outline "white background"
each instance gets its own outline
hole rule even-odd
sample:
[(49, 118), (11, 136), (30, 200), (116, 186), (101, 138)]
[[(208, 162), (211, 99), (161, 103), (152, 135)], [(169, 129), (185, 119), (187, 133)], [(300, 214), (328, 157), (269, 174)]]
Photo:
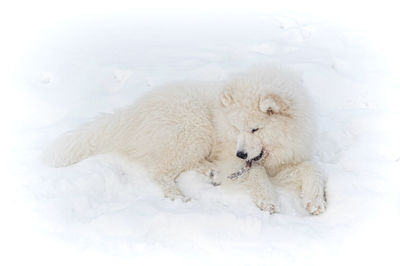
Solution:
[[(2, 210), (0, 246), (4, 265), (139, 264), (191, 264), (270, 265), (398, 264), (396, 241), (399, 236), (399, 114), (398, 102), (400, 86), (397, 63), (399, 59), (398, 8), (390, 1), (369, 2), (365, 1), (278, 1), (203, 1), (199, 3), (184, 1), (148, 1), (146, 5), (128, 1), (17, 1), (2, 5), (0, 21), (1, 35), (1, 151), (1, 196)], [(212, 187), (203, 176), (189, 172), (182, 176), (178, 186), (193, 199), (189, 204), (165, 201), (159, 189), (146, 175), (146, 171), (114, 155), (98, 156), (68, 168), (52, 169), (41, 164), (40, 154), (46, 144), (61, 133), (89, 120), (100, 112), (108, 112), (133, 102), (136, 98), (160, 84), (177, 79), (223, 79), (232, 71), (242, 70), (253, 63), (280, 63), (301, 70), (317, 107), (319, 127), (315, 160), (320, 164), (327, 176), (328, 211), (320, 217), (310, 217), (302, 209), (296, 197), (287, 191), (279, 190), (282, 213), (271, 216), (261, 212), (245, 197), (232, 191)]]

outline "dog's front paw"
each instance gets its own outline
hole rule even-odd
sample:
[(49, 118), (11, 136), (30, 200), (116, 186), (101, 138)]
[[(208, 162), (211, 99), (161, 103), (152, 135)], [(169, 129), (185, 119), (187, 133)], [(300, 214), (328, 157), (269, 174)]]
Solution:
[(302, 186), (301, 196), (303, 201), (303, 206), (310, 214), (314, 215), (318, 215), (323, 213), (326, 209), (325, 183), (318, 175), (305, 181), (309, 182), (304, 182)]
[(309, 213), (313, 215), (318, 215), (323, 213), (326, 209), (326, 202), (323, 200), (319, 202), (306, 202), (305, 201), (304, 206)]
[(315, 195), (305, 195), (303, 192), (303, 203), (304, 207), (310, 214), (314, 215), (318, 215), (323, 213), (326, 209), (326, 205), (325, 194), (323, 188)]
[(274, 200), (264, 198), (260, 198), (255, 200), (255, 203), (258, 208), (263, 211), (267, 211), (271, 214), (279, 212), (279, 204)]

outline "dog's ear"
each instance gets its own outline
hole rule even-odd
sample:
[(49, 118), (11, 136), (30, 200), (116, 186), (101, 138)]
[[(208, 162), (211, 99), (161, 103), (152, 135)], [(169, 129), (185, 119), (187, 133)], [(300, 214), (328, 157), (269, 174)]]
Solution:
[(231, 105), (233, 103), (233, 99), (230, 89), (224, 89), (220, 95), (220, 104), (221, 102), (222, 106), (226, 106), (224, 107)]
[(259, 102), (259, 107), (261, 111), (267, 113), (268, 115), (277, 114), (288, 114), (289, 106), (281, 97), (275, 94), (270, 94), (265, 96), (261, 96)]

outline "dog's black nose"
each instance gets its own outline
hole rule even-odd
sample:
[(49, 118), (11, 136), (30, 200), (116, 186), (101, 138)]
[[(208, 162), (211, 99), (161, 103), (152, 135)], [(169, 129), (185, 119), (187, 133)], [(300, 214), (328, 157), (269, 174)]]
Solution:
[(238, 151), (236, 155), (238, 157), (242, 159), (246, 159), (247, 157), (247, 153), (240, 151)]

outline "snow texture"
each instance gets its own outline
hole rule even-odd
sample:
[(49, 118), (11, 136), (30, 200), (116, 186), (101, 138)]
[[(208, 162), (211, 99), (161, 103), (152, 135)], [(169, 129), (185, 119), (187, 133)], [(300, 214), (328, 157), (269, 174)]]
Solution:
[[(39, 36), (26, 52), (16, 74), (15, 90), (4, 99), (14, 104), (3, 106), (2, 115), (12, 130), (2, 136), (4, 151), (3, 161), (7, 166), (2, 174), (3, 231), (3, 249), (10, 264), (22, 262), (26, 265), (84, 265), (152, 265), (337, 265), (398, 264), (397, 248), (392, 239), (399, 239), (400, 205), (398, 176), (400, 153), (396, 136), (398, 112), (390, 107), (385, 96), (392, 95), (390, 88), (400, 85), (384, 78), (385, 69), (360, 34), (316, 20), (267, 15), (222, 16), (209, 14), (206, 18), (199, 16), (105, 17), (78, 23), (70, 23)], [(315, 157), (325, 174), (327, 182), (327, 212), (319, 216), (310, 216), (303, 209), (297, 195), (278, 187), (281, 212), (273, 215), (260, 211), (248, 197), (229, 187), (212, 186), (207, 177), (194, 172), (183, 173), (178, 182), (180, 189), (193, 200), (187, 203), (165, 199), (160, 189), (142, 168), (114, 154), (98, 155), (66, 168), (49, 168), (41, 163), (40, 156), (46, 144), (59, 135), (91, 119), (101, 112), (108, 112), (132, 103), (141, 95), (160, 84), (176, 80), (222, 80), (232, 71), (243, 70), (254, 64), (271, 62), (286, 65), (301, 71), (315, 103), (319, 127)]]

